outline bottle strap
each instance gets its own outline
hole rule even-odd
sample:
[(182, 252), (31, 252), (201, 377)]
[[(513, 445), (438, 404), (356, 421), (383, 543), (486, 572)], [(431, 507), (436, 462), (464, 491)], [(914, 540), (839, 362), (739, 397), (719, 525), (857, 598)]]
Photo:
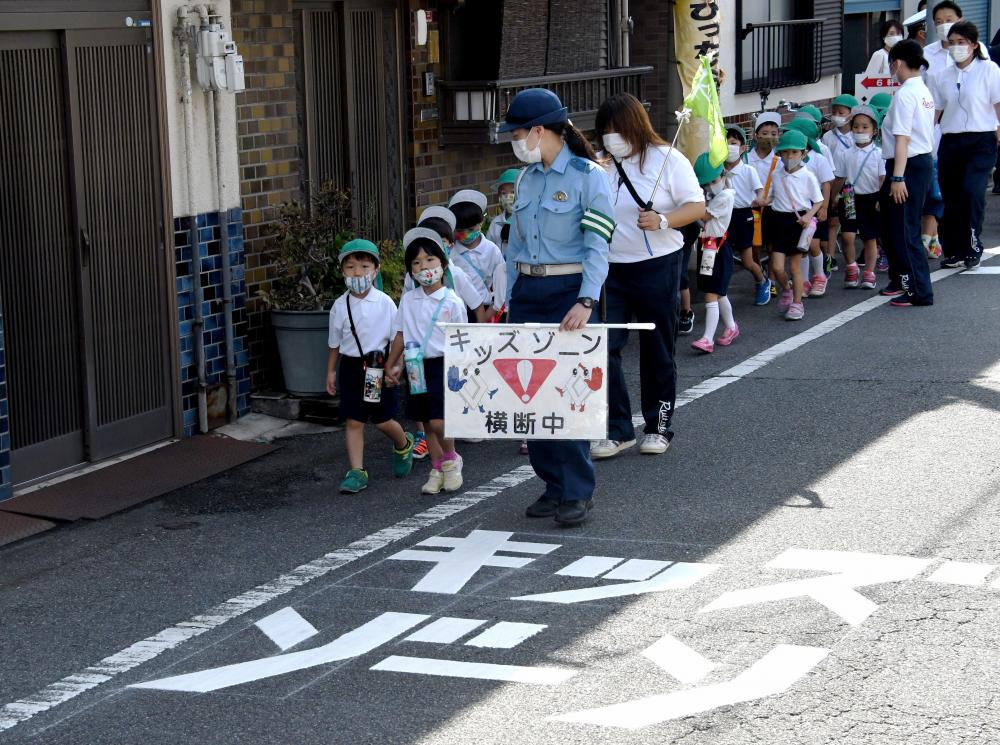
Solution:
[(858, 179), (862, 173), (871, 155), (874, 151), (874, 146), (872, 146), (872, 149), (868, 151), (859, 168), (855, 175), (854, 179), (849, 182), (853, 187), (856, 184)]
[(427, 346), (429, 340), (435, 328), (439, 314), (444, 304), (448, 297), (449, 290), (446, 289), (445, 294), (439, 302), (433, 314), (420, 346), (422, 355)]

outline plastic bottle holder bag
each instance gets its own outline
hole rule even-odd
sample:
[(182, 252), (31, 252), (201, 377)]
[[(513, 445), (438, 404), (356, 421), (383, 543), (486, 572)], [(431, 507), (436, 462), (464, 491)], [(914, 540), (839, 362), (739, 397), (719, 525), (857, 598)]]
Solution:
[(713, 274), (715, 262), (718, 254), (718, 248), (717, 239), (713, 237), (707, 237), (703, 239), (702, 254), (699, 270), (699, 274), (705, 276), (710, 276)]
[(855, 194), (854, 188), (852, 184), (846, 184), (843, 189), (842, 194), (845, 216), (849, 220), (856, 220), (857, 218)]
[(802, 229), (797, 246), (800, 251), (804, 252), (808, 252), (812, 240), (817, 228), (817, 220), (813, 217), (807, 226)]
[(427, 388), (424, 370), (424, 361), (422, 349), (420, 345), (404, 349), (404, 362), (406, 369), (409, 388), (411, 395), (418, 395), (427, 393)]
[(374, 403), (379, 403), (381, 399), (384, 377), (384, 354), (380, 352), (373, 352), (365, 355), (364, 381), (363, 398), (365, 402)]

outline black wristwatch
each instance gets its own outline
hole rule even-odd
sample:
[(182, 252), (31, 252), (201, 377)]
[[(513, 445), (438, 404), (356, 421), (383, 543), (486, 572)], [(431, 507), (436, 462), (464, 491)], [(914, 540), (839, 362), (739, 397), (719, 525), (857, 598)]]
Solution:
[(891, 180), (891, 183), (905, 183), (905, 177), (903, 176), (892, 176), (890, 180)]
[(593, 298), (585, 297), (581, 297), (577, 299), (577, 303), (582, 305), (588, 309), (592, 309), (595, 302)]

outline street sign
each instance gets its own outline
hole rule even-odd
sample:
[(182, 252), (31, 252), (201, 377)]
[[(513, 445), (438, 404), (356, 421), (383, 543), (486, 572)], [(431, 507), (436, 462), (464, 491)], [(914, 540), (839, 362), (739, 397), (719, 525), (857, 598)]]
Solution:
[(867, 104), (874, 95), (883, 92), (893, 95), (899, 84), (893, 76), (883, 76), (866, 74), (862, 73), (855, 76), (855, 95), (862, 104)]

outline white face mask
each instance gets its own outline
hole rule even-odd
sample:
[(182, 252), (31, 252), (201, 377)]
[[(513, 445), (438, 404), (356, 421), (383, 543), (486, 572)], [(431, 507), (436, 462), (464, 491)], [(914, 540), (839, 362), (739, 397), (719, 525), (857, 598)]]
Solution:
[(853, 134), (853, 138), (856, 145), (861, 146), (865, 146), (869, 144), (873, 139), (872, 134), (868, 133), (855, 132)]
[(838, 128), (843, 126), (848, 122), (848, 117), (840, 116), (832, 116), (831, 119), (832, 123)]
[(631, 154), (632, 148), (628, 141), (618, 133), (610, 133), (603, 135), (602, 140), (605, 149), (610, 155), (619, 160), (626, 158)]
[(971, 49), (969, 46), (962, 44), (952, 44), (949, 48), (949, 53), (954, 61), (958, 63), (965, 62), (972, 54)]
[(883, 40), (885, 45), (891, 48), (896, 44), (903, 40), (903, 37), (900, 35), (890, 35), (883, 38)]
[(363, 294), (371, 288), (374, 278), (373, 274), (367, 273), (360, 276), (349, 276), (345, 277), (345, 283), (349, 291), (356, 294)]
[(521, 161), (528, 164), (537, 163), (542, 160), (541, 146), (541, 136), (534, 148), (529, 148), (528, 143), (529, 136), (521, 140), (512, 140), (511, 145), (515, 156)]
[(431, 286), (437, 283), (442, 279), (444, 272), (443, 267), (439, 266), (434, 268), (422, 270), (415, 275), (415, 278), (418, 283), (424, 286)]
[(728, 154), (726, 162), (731, 164), (736, 162), (740, 159), (741, 155), (741, 145), (728, 145)]
[(935, 26), (935, 28), (938, 39), (946, 43), (947, 43), (947, 37), (950, 30), (955, 23), (949, 22), (941, 24)]

